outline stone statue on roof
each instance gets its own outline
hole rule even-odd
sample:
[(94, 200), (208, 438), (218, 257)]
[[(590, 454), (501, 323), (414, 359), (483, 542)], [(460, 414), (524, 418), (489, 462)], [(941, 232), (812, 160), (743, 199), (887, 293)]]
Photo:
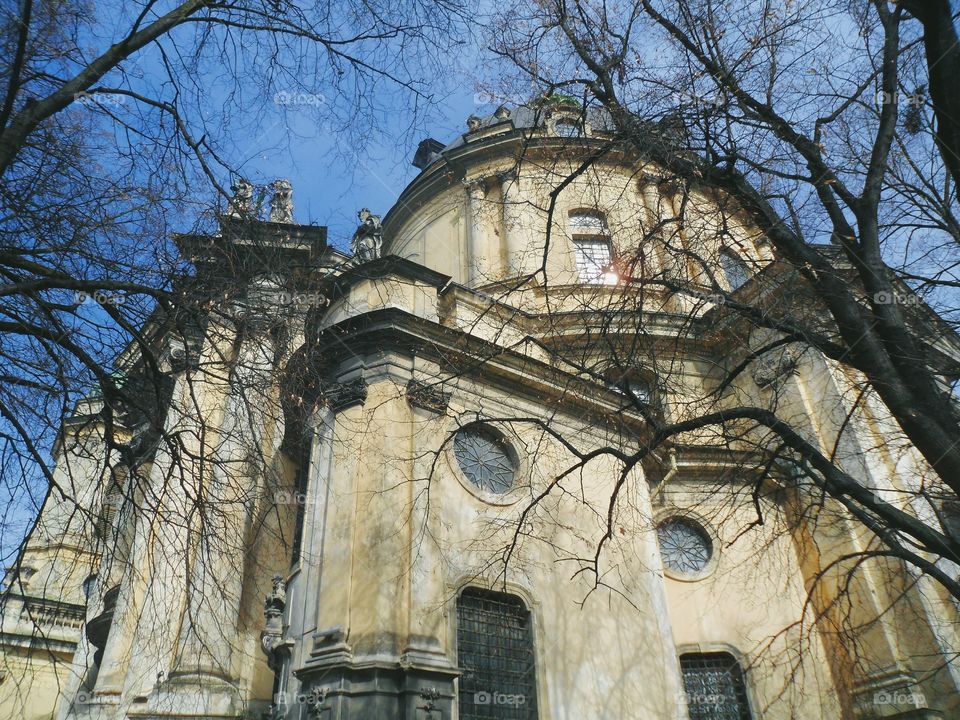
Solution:
[(243, 177), (236, 179), (231, 185), (231, 190), (233, 195), (229, 203), (228, 215), (235, 217), (249, 217), (253, 215), (253, 185)]
[(361, 223), (355, 232), (351, 242), (351, 250), (357, 262), (365, 262), (379, 258), (381, 254), (383, 240), (382, 235), (381, 216), (372, 214), (368, 208), (363, 208), (358, 213), (358, 217)]
[(286, 179), (278, 179), (272, 183), (271, 187), (273, 191), (273, 195), (270, 202), (270, 221), (278, 223), (293, 223), (292, 183)]

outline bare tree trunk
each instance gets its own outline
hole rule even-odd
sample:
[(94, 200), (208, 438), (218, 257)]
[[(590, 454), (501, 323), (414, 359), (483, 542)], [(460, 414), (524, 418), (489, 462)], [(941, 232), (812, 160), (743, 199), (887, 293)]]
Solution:
[(949, 0), (902, 0), (898, 3), (923, 25), (925, 50), (929, 75), (929, 91), (937, 121), (936, 140), (946, 165), (953, 179), (955, 192), (960, 192), (960, 39), (954, 26)]

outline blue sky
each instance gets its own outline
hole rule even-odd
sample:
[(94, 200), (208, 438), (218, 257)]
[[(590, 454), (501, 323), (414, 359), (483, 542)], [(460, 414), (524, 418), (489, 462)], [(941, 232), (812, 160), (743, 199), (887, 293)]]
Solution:
[[(367, 147), (362, 156), (352, 163), (338, 156), (336, 144), (340, 138), (305, 128), (310, 117), (291, 117), (297, 112), (287, 113), (287, 124), (281, 118), (259, 138), (250, 138), (248, 167), (253, 182), (267, 182), (276, 177), (289, 177), (294, 187), (294, 213), (296, 221), (328, 226), (331, 243), (342, 248), (347, 245), (358, 222), (356, 214), (361, 207), (368, 207), (376, 214), (385, 215), (402, 190), (420, 171), (411, 164), (418, 141), (431, 136), (446, 144), (466, 130), (466, 119), (470, 114), (493, 111), (490, 105), (477, 105), (472, 87), (465, 86), (439, 103), (429, 123), (415, 136), (392, 142), (382, 141)], [(287, 146), (276, 143), (278, 136), (283, 136)], [(394, 122), (399, 127), (405, 121), (398, 117)]]

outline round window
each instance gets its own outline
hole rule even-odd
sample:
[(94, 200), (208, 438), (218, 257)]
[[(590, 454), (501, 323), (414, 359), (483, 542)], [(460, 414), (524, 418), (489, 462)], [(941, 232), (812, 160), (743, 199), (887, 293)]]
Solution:
[(499, 435), (489, 428), (481, 426), (471, 426), (460, 430), (455, 434), (453, 446), (455, 456), (463, 473), (474, 485), (483, 490), (500, 494), (507, 492), (513, 484), (518, 465), (515, 457), (508, 445)]
[(677, 573), (691, 575), (699, 573), (708, 565), (713, 553), (712, 543), (708, 534), (700, 525), (686, 518), (672, 517), (658, 525), (657, 532), (663, 564), (669, 569)]

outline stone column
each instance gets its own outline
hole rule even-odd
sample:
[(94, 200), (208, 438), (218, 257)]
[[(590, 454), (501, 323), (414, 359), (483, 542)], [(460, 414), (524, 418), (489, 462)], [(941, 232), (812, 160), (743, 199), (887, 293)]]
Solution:
[(124, 571), (96, 689), (98, 694), (112, 694), (125, 706), (142, 702), (168, 674), (183, 611), (186, 579), (184, 558), (188, 549), (183, 526), (189, 507), (188, 493), (201, 473), (198, 459), (202, 456), (201, 423), (192, 407), (195, 398), (211, 413), (214, 409), (206, 404), (213, 393), (200, 377), (183, 375), (177, 379), (164, 427), (166, 437), (182, 438), (182, 452), (174, 454), (166, 441), (159, 444), (142, 497), (138, 494), (133, 525), (128, 567)]
[[(272, 375), (274, 348), (266, 329), (268, 324), (251, 317), (248, 336), (242, 338), (234, 362), (215, 365), (211, 371), (219, 386), (216, 390), (222, 418), (218, 426), (208, 422), (204, 432), (205, 446), (193, 489), (196, 495), (187, 499), (185, 525), (176, 530), (190, 535), (185, 568), (185, 603), (173, 659), (167, 678), (150, 698), (149, 712), (198, 713), (206, 717), (231, 716), (242, 710), (244, 699), (237, 688), (240, 609), (250, 521), (261, 485), (265, 447), (264, 432), (270, 419)], [(227, 327), (224, 332), (221, 350), (233, 340), (235, 330)], [(224, 380), (216, 377), (217, 369), (228, 377)]]
[(487, 213), (487, 185), (485, 180), (479, 180), (466, 183), (465, 188), (467, 203), (467, 242), (469, 250), (469, 268), (468, 281), (473, 286), (479, 286), (500, 279), (499, 248), (489, 235), (483, 218)]
[[(640, 192), (642, 204), (644, 208), (642, 229), (645, 234), (651, 233), (653, 228), (657, 227), (662, 217), (662, 212), (660, 196), (654, 183), (645, 179), (641, 181)], [(668, 229), (663, 229), (651, 235), (648, 242), (651, 252), (646, 254), (648, 266), (644, 269), (650, 276), (654, 276), (661, 272), (666, 263), (665, 256), (665, 250), (662, 240)]]
[(336, 414), (329, 405), (321, 405), (308, 420), (309, 427), (307, 468), (300, 470), (308, 475), (300, 500), (304, 505), (299, 558), (286, 585), (286, 637), (293, 641), (292, 654), (281, 683), (284, 703), (289, 707), (295, 706), (297, 697), (301, 695), (300, 681), (291, 670), (302, 667), (309, 659), (314, 645), (314, 632), (317, 628), (318, 607), (324, 546), (327, 530), (330, 488), (334, 462), (333, 442)]
[[(846, 518), (846, 512), (834, 499), (823, 501), (815, 518), (808, 511), (809, 498), (795, 494), (795, 542), (801, 567), (820, 627), (828, 630), (821, 636), (828, 653), (835, 682), (846, 711), (854, 718), (895, 717), (935, 718), (926, 706), (928, 699), (921, 690), (927, 673), (914, 670), (915, 659), (940, 655), (931, 628), (918, 621), (918, 605), (907, 605), (907, 595), (916, 591), (906, 581), (894, 582), (906, 572), (902, 563), (886, 558), (863, 559), (854, 570), (854, 562), (843, 558), (866, 558), (866, 554), (877, 547), (876, 537), (867, 528)], [(835, 450), (839, 466), (862, 486), (881, 492), (892, 489), (884, 475), (870, 467), (866, 460), (868, 453), (857, 437), (858, 419), (849, 420), (850, 409), (845, 380), (830, 362), (819, 356), (807, 358), (795, 387), (797, 404), (805, 412), (817, 434), (807, 438), (828, 450)], [(904, 609), (909, 609), (910, 633), (902, 632)], [(789, 397), (781, 388), (781, 410)], [(838, 439), (836, 434), (842, 428), (844, 434)]]
[(428, 705), (442, 717), (449, 717), (452, 707), (456, 702), (453, 681), (459, 671), (448, 655), (452, 643), (448, 635), (447, 610), (447, 591), (443, 570), (443, 560), (437, 538), (443, 534), (438, 522), (442, 512), (442, 492), (430, 492), (430, 484), (439, 481), (432, 476), (434, 452), (438, 439), (445, 436), (445, 414), (451, 396), (434, 383), (411, 381), (407, 389), (407, 399), (411, 406), (412, 432), (410, 447), (412, 476), (409, 486), (410, 525), (408, 554), (409, 580), (407, 587), (406, 641), (400, 662), (411, 669), (405, 696), (406, 716), (415, 717), (418, 709), (422, 710)]
[(522, 200), (520, 188), (520, 178), (518, 173), (512, 172), (499, 175), (500, 182), (502, 211), (502, 231), (503, 237), (501, 245), (504, 252), (504, 265), (503, 269), (505, 277), (513, 277), (524, 272), (524, 255), (526, 248), (526, 240), (522, 220)]
[(258, 334), (244, 340), (232, 373), (225, 411), (212, 459), (209, 480), (203, 489), (208, 506), (198, 532), (199, 545), (191, 567), (188, 613), (184, 621), (176, 672), (204, 675), (230, 680), (234, 674), (232, 653), (239, 613), (248, 526), (263, 471), (264, 432), (268, 419), (273, 351), (272, 341), (267, 334)]

